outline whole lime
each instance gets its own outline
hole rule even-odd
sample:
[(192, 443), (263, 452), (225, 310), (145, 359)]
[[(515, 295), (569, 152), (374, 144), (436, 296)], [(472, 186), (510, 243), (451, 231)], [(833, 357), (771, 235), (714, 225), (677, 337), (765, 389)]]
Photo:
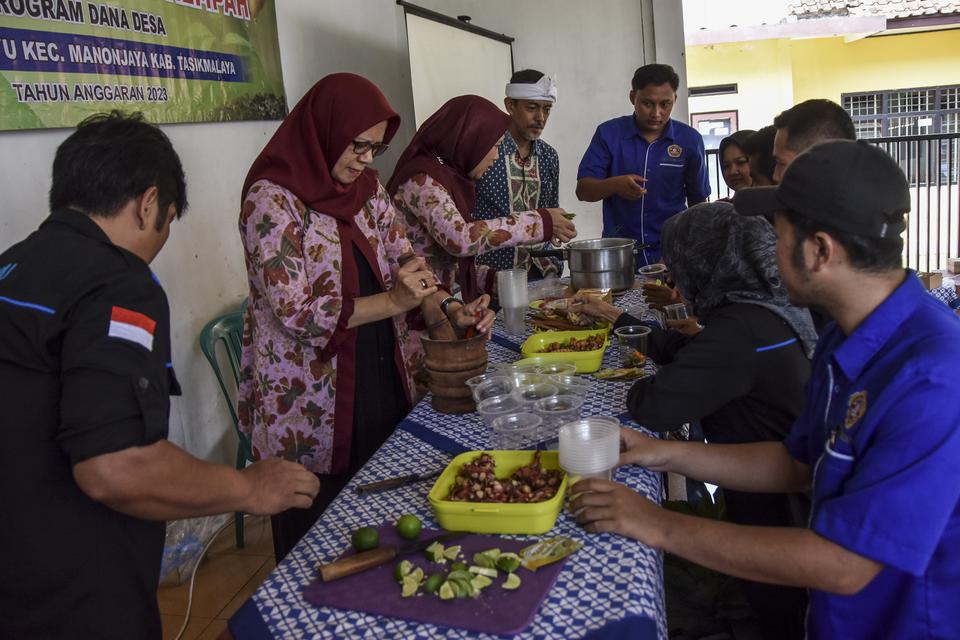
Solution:
[(369, 526), (365, 526), (354, 531), (351, 537), (351, 541), (353, 546), (357, 552), (361, 552), (376, 549), (379, 545), (379, 532), (375, 527)]
[(416, 539), (420, 534), (422, 530), (422, 524), (419, 518), (412, 514), (405, 514), (400, 517), (396, 524), (396, 529), (398, 533), (402, 538), (410, 540)]

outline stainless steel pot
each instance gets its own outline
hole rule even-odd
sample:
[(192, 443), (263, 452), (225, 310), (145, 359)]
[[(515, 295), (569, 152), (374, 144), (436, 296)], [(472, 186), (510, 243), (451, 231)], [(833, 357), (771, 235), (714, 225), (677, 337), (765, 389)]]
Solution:
[(636, 254), (648, 245), (637, 248), (635, 240), (627, 238), (601, 238), (575, 241), (563, 248), (552, 250), (527, 250), (532, 257), (558, 257), (567, 261), (570, 268), (572, 288), (576, 290), (584, 288), (608, 288), (614, 291), (621, 291), (632, 288), (634, 281)]

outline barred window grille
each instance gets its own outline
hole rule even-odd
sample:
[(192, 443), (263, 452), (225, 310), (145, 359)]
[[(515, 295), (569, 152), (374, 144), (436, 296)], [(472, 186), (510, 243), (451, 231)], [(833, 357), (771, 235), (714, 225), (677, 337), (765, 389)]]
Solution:
[(931, 110), (935, 98), (936, 90), (903, 90), (889, 93), (889, 104), (888, 111), (891, 113), (908, 113), (925, 112)]
[(852, 118), (858, 139), (897, 139), (880, 143), (897, 158), (912, 185), (956, 184), (960, 160), (957, 139), (928, 140), (918, 136), (960, 134), (960, 85), (903, 89), (842, 94), (842, 105)]
[(876, 93), (870, 94), (846, 95), (843, 99), (843, 106), (849, 112), (851, 116), (866, 116), (879, 114), (881, 112), (882, 98), (881, 94)]
[(855, 127), (858, 140), (859, 139), (869, 139), (882, 137), (882, 121), (879, 119), (874, 118), (874, 119), (855, 121)]
[(941, 133), (960, 133), (960, 113), (947, 113), (942, 115), (941, 124)]
[(928, 134), (960, 132), (960, 85), (852, 93), (842, 94), (842, 104), (853, 120), (859, 137), (864, 139), (875, 138), (912, 136)]

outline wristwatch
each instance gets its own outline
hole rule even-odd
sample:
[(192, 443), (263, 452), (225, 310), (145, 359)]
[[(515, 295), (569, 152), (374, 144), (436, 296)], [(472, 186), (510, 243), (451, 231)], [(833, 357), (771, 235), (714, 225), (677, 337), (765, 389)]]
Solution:
[(447, 309), (448, 305), (455, 302), (463, 305), (462, 301), (458, 299), (453, 296), (449, 296), (440, 303), (439, 307), (443, 311), (445, 315), (449, 316)]

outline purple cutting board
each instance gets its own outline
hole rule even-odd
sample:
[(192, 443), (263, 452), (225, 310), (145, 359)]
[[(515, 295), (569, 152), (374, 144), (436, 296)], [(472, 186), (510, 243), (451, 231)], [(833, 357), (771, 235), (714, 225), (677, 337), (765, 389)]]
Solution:
[[(422, 568), (427, 576), (441, 570), (449, 571), (450, 563), (440, 565), (429, 562), (422, 552), (399, 558), (379, 567), (328, 583), (317, 580), (305, 588), (304, 599), (313, 604), (368, 613), (498, 635), (515, 635), (530, 625), (541, 603), (553, 585), (566, 560), (542, 567), (534, 572), (521, 568), (516, 572), (523, 582), (517, 590), (509, 591), (499, 587), (507, 575), (503, 572), (478, 596), (442, 601), (436, 595), (423, 593), (402, 599), (400, 586), (394, 579), (395, 565), (402, 559), (409, 559), (414, 565)], [(516, 552), (534, 541), (510, 540), (501, 537), (470, 534), (448, 542), (444, 546), (461, 545), (462, 561), (471, 566), (473, 553), (493, 548)], [(379, 528), (381, 546), (396, 544), (399, 539), (393, 526), (383, 526)], [(419, 539), (423, 540), (445, 532), (425, 529)], [(352, 548), (340, 557), (354, 554)]]

